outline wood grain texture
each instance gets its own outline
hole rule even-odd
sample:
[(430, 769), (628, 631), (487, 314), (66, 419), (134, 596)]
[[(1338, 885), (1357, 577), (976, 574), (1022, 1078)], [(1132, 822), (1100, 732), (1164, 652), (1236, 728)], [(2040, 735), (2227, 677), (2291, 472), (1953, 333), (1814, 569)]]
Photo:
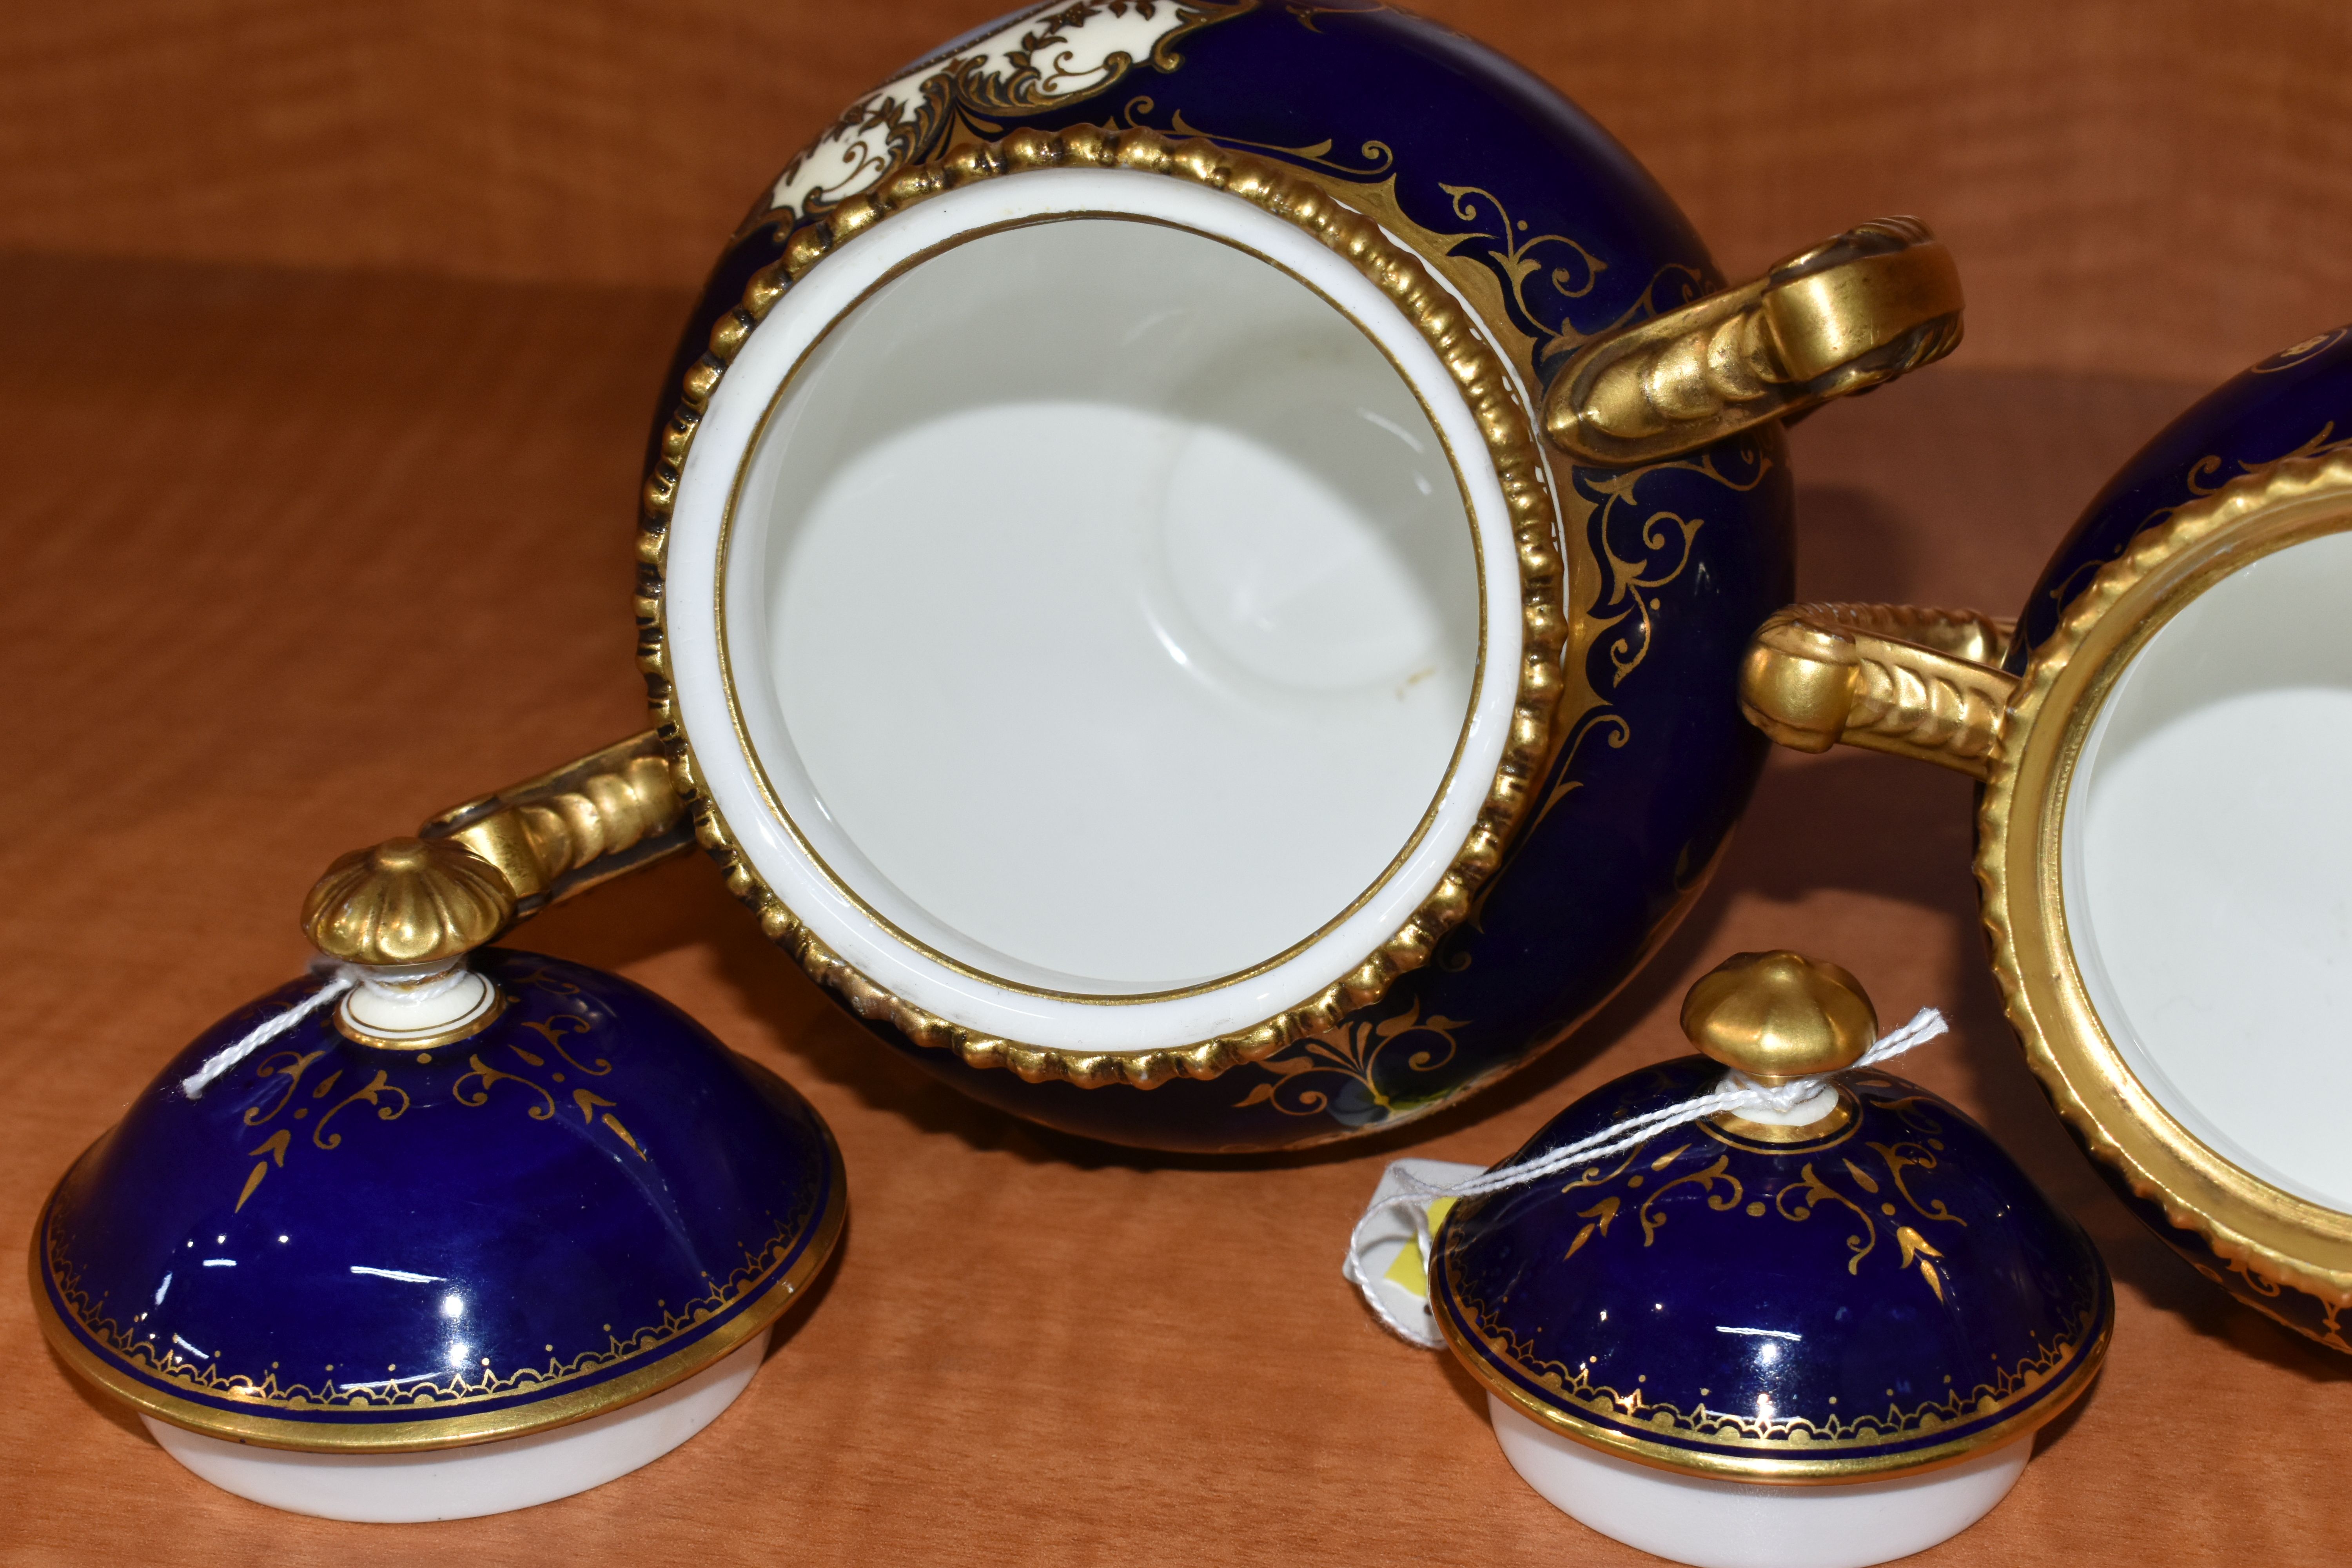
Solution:
[[(2215, 379), (2352, 313), (2352, 9), (2330, 0), (2000, 0), (1945, 6), (1902, 0), (1423, 0), (1423, 10), (1515, 56), (1585, 104), (1651, 167), (1737, 274), (1865, 217), (1903, 210), (1926, 216), (1952, 241), (1972, 301), (1964, 364)], [(608, 284), (691, 285), (756, 190), (852, 98), (935, 43), (992, 16), (1003, 0), (913, 0), (855, 6), (795, 0), (89, 0), (0, 7), (0, 247)]]
[[(706, 861), (679, 861), (542, 917), (522, 940), (646, 982), (806, 1092), (840, 1135), (855, 1194), (845, 1251), (740, 1404), (689, 1447), (604, 1489), (516, 1516), (446, 1525), (364, 1529), (276, 1515), (194, 1481), (42, 1346), (23, 1286), (0, 1290), (0, 1563), (562, 1564), (1404, 1563), (1607, 1567), (1645, 1561), (1554, 1513), (1511, 1476), (1453, 1363), (1383, 1337), (1338, 1276), (1338, 1252), (1384, 1160), (1403, 1151), (1491, 1162), (1584, 1089), (1684, 1048), (1674, 1023), (1682, 987), (1731, 950), (1795, 944), (1853, 967), (1892, 1016), (1930, 1001), (1951, 1011), (1958, 1033), (1904, 1066), (1977, 1114), (2093, 1232), (2118, 1276), (2120, 1323), (2107, 1373), (1998, 1512), (1922, 1565), (2317, 1565), (2352, 1559), (2352, 1366), (2236, 1306), (2175, 1261), (2106, 1195), (2041, 1100), (2002, 1025), (1974, 919), (1965, 780), (1852, 752), (1776, 760), (1714, 888), (1655, 964), (1593, 1027), (1523, 1076), (1400, 1142), (1243, 1163), (1151, 1158), (1052, 1136), (979, 1109), (881, 1051), (762, 941)], [(18, 743), (0, 789), (0, 973), (8, 981), (0, 1065), (0, 1237), (21, 1243), (50, 1184), (196, 1028), (299, 968), (299, 897), (331, 856), (640, 724), (626, 603), (635, 452), (681, 294), (133, 262), (0, 260), (0, 422), (9, 454), (0, 513)], [(2192, 394), (2182, 385), (1938, 367), (1796, 432), (1809, 596), (1913, 598), (2014, 607), (2055, 534), (2116, 462)]]

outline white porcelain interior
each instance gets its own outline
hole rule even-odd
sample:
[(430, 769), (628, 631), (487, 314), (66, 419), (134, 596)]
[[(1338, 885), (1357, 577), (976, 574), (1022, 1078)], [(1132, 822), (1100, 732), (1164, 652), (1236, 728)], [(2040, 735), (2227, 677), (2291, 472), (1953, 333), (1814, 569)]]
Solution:
[(671, 1451), (707, 1426), (743, 1392), (761, 1364), (772, 1331), (763, 1330), (742, 1346), (689, 1379), (627, 1406), (551, 1431), (447, 1450), (376, 1455), (303, 1453), (254, 1447), (207, 1436), (148, 1417), (142, 1418), (163, 1449), (199, 1478), (234, 1494), (288, 1511), (344, 1521), (397, 1523), (470, 1518), (522, 1509), (578, 1493), (618, 1478)]
[(2187, 1131), (2250, 1173), (2329, 1208), (2352, 1211), (2352, 1142), (2343, 1135), (2341, 1108), (2352, 1096), (2352, 1058), (2339, 1038), (2352, 1009), (2352, 534), (2332, 532), (2267, 554), (2213, 584), (2149, 637), (2113, 685), (2078, 759), (2064, 811), (2062, 859), (2067, 931), (2093, 1006), (2137, 1077)]
[(756, 869), (834, 951), (887, 988), (959, 1024), (1034, 1044), (1100, 1051), (1186, 1043), (1255, 1024), (1351, 971), (1426, 898), (1468, 833), (1498, 763), (1515, 698), (1519, 637), (1517, 559), (1502, 495), (1478, 427), (1435, 352), (1385, 295), (1343, 258), (1244, 199), (1159, 174), (1061, 169), (978, 181), (886, 218), (804, 275), (738, 353), (696, 435), (673, 516), (667, 595), (678, 703), (708, 784)]
[(1993, 1510), (2024, 1471), (2033, 1444), (2030, 1434), (1926, 1475), (1856, 1483), (1799, 1487), (1750, 1485), (1666, 1471), (1606, 1454), (1549, 1430), (1490, 1394), (1488, 1409), (1498, 1445), (1514, 1469), (1547, 1500), (1596, 1531), (1638, 1549), (1698, 1568), (1859, 1568), (1911, 1555), (1955, 1536)]

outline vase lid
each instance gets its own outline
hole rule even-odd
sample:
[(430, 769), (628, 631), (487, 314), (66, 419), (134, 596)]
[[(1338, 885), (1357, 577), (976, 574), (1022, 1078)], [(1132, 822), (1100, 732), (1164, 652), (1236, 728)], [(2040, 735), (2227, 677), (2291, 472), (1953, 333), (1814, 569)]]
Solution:
[[(1818, 1483), (1874, 1479), (1950, 1463), (2035, 1429), (2084, 1391), (2103, 1359), (2114, 1316), (2108, 1274), (2085, 1233), (2053, 1205), (1985, 1131), (1947, 1101), (1882, 1070), (1843, 1070), (1807, 1125), (1725, 1112), (1662, 1130), (1633, 1148), (1526, 1185), (1458, 1202), (1435, 1237), (1432, 1307), (1449, 1345), (1484, 1386), (1542, 1426), (1591, 1447), (1671, 1470), (1744, 1481)], [(1843, 970), (1781, 953), (1743, 955), (1694, 989), (1685, 1025), (1700, 1044), (1742, 1068), (1844, 1049), (1869, 1005)], [(1585, 1096), (1546, 1126), (1497, 1171), (1722, 1087), (1725, 1062), (1693, 1056), (1638, 1070)]]
[(766, 1327), (804, 1291), (840, 1236), (846, 1197), (840, 1155), (824, 1121), (797, 1094), (646, 989), (585, 965), (495, 947), (471, 953), (471, 968), (496, 994), (459, 1038), (426, 1046), (382, 1044), (318, 1007), (207, 1083), (199, 1070), (225, 1047), (319, 992), (325, 977), (299, 980), (228, 1016), (184, 1050), (59, 1182), (34, 1233), (35, 1294), (50, 1340), (74, 1368), (146, 1414), (210, 1436), (299, 1451), (384, 1452), (476, 1443), (555, 1427), (633, 1403), (709, 1366)]

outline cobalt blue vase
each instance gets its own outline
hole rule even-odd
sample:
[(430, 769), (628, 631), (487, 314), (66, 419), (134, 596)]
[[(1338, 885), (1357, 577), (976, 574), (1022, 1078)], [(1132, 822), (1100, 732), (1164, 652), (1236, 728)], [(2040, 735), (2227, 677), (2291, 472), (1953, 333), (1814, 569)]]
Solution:
[[(1667, 196), (1602, 130), (1538, 79), (1460, 35), (1383, 5), (1241, 3), (1036, 7), (950, 44), (854, 105), (764, 191), (720, 258), (683, 337), (650, 454), (639, 552), (640, 665), (698, 837), (765, 929), (884, 1044), (986, 1103), (1111, 1142), (1214, 1152), (1312, 1144), (1399, 1125), (1495, 1079), (1563, 1037), (1631, 974), (1698, 893), (1748, 797), (1763, 752), (1731, 696), (1747, 636), (1791, 591), (1790, 479), (1777, 418), (1936, 358), (1958, 340), (1958, 293), (1941, 247), (1908, 219), (1865, 226), (1732, 291)], [(1837, 314), (1877, 288), (1867, 321)]]
[(2252, 1307), (2333, 1349), (2351, 1352), (2339, 1316), (2352, 1298), (2352, 1175), (2334, 1111), (2352, 1085), (2325, 1044), (2352, 996), (2339, 978), (2342, 889), (2352, 868), (2336, 801), (2352, 715), (2352, 640), (2343, 611), (2352, 582), (2352, 329), (2337, 328), (2273, 354), (2197, 402), (2125, 465), (2057, 546), (2011, 628), (1974, 615), (1862, 605), (1800, 605), (1767, 623), (1742, 669), (1742, 703), (1774, 738), (1813, 751), (1841, 740), (1940, 763), (1979, 779), (1976, 867), (1986, 931), (2011, 1023), (2059, 1114), (2119, 1195), (2189, 1264)]

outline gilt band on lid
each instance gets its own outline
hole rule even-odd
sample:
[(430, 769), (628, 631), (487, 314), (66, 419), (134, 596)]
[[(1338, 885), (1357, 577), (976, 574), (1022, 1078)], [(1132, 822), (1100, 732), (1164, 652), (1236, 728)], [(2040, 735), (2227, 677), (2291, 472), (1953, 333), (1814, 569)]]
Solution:
[[(1448, 1345), (1489, 1393), (1547, 1429), (1620, 1458), (1696, 1476), (1789, 1485), (1853, 1482), (1937, 1468), (2013, 1440), (2054, 1416), (2084, 1390), (2103, 1359), (2114, 1315), (2105, 1268), (2081, 1226), (2049, 1203), (1996, 1142), (1956, 1108), (1906, 1080), (1866, 1068), (1839, 1072), (1835, 1111), (1798, 1127), (1762, 1126), (1722, 1116), (1667, 1126), (1632, 1148), (1529, 1184), (1459, 1200), (1433, 1240), (1430, 1306)], [(1636, 1071), (1584, 1097), (1495, 1171), (1499, 1173), (1717, 1089), (1728, 1064), (1760, 1079), (1837, 1071), (1858, 1058), (1877, 1034), (1867, 996), (1846, 971), (1789, 952), (1739, 954), (1691, 989), (1684, 1026), (1718, 1060), (1688, 1057)]]

